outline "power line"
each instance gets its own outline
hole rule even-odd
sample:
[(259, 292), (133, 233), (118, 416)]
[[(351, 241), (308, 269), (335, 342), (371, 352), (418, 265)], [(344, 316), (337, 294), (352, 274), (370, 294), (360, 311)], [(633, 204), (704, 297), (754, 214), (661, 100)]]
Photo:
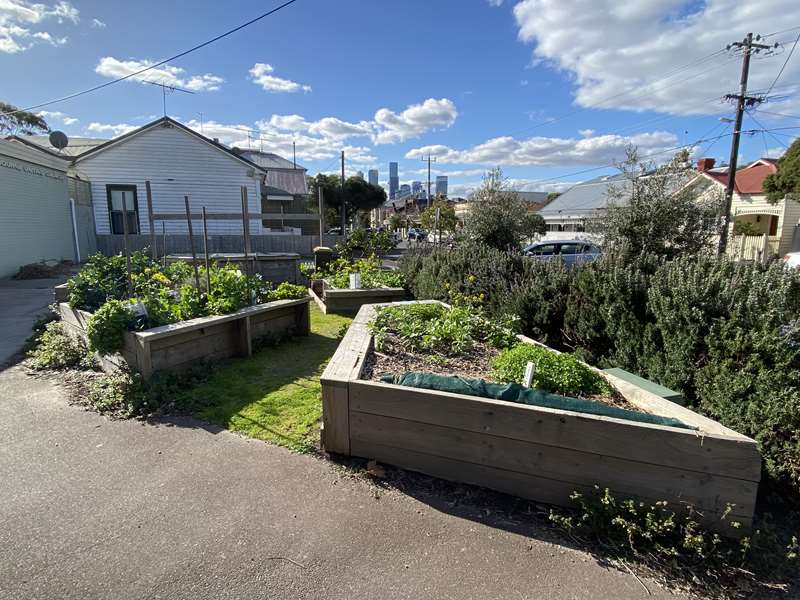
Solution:
[(799, 33), (786, 59), (780, 69), (775, 79), (770, 86), (764, 96), (768, 96), (782, 75), (797, 46), (798, 42), (800, 42), (800, 35)]
[[(764, 128), (763, 124), (753, 115), (751, 111), (747, 111), (748, 116), (758, 125), (763, 128), (762, 131), (765, 131), (770, 134), (771, 137), (786, 148), (788, 149), (788, 146), (781, 140), (774, 135), (770, 130)], [(783, 129), (785, 128), (780, 128)], [(787, 128), (790, 129), (792, 128)]]
[(249, 26), (275, 13), (297, 1), (298, 0), (287, 0), (283, 4), (213, 38), (197, 45), (189, 49), (172, 56), (147, 67), (111, 81), (77, 92), (52, 100), (33, 105), (23, 109), (0, 114), (0, 116), (7, 116), (22, 112), (26, 112), (61, 102), (94, 92), (131, 78), (185, 56), (220, 40)]
[[(560, 116), (547, 119), (522, 129), (513, 132), (508, 135), (512, 136), (561, 121), (569, 117), (593, 108), (597, 108), (601, 105), (609, 101), (632, 94), (637, 96), (642, 94), (646, 90), (655, 84), (660, 82), (665, 81), (686, 70), (710, 60), (726, 52), (724, 48), (711, 54), (701, 57), (674, 69), (661, 77), (657, 78), (646, 84), (635, 89), (630, 89), (620, 92), (566, 113)], [(679, 80), (656, 91), (662, 91), (672, 86), (697, 77), (712, 70), (716, 69), (720, 65), (716, 65), (712, 67), (699, 72), (687, 78)]]
[(761, 37), (764, 38), (772, 37), (772, 36), (793, 31), (800, 30), (800, 26), (796, 26), (791, 28), (778, 31), (767, 34)]

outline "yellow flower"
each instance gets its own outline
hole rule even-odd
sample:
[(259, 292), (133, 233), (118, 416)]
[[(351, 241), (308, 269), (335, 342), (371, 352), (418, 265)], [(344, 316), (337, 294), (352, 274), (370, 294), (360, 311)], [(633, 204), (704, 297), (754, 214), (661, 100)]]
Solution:
[(470, 283), (474, 283), (476, 279), (477, 278), (473, 275), (469, 275), (468, 280)]

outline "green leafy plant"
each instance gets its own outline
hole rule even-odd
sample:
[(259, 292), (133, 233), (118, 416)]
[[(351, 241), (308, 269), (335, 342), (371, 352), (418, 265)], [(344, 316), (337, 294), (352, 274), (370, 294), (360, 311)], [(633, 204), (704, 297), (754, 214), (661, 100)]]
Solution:
[(402, 274), (396, 271), (381, 269), (380, 262), (374, 255), (369, 258), (351, 262), (344, 259), (339, 259), (329, 264), (325, 277), (326, 281), (335, 288), (345, 289), (349, 287), (349, 275), (355, 273), (360, 273), (361, 288), (398, 287), (403, 287), (404, 279)]
[(516, 340), (513, 319), (490, 319), (480, 307), (465, 305), (449, 307), (436, 303), (421, 303), (396, 306), (391, 306), (380, 309), (370, 325), (370, 330), (375, 338), (376, 348), (381, 349), (391, 340), (410, 350), (419, 351), (432, 351), (447, 355), (457, 355), (467, 353), (474, 348), (476, 342), (484, 342), (493, 347), (501, 348), (510, 345)]
[[(768, 578), (785, 576), (797, 568), (798, 554), (798, 538), (790, 532), (776, 530), (767, 519), (757, 524), (751, 534), (738, 537), (724, 537), (703, 527), (699, 522), (698, 515), (689, 505), (684, 512), (676, 513), (664, 502), (646, 502), (617, 498), (609, 490), (596, 486), (590, 494), (574, 493), (570, 496), (576, 507), (575, 511), (553, 510), (550, 514), (551, 521), (575, 538), (602, 545), (605, 554), (610, 553), (620, 558), (630, 558), (674, 576), (683, 576), (707, 590), (707, 585), (725, 587), (725, 582), (744, 577)], [(728, 511), (720, 517), (720, 529), (731, 531), (741, 530), (741, 524), (731, 519)]]
[(264, 301), (269, 302), (280, 300), (290, 300), (303, 298), (308, 295), (307, 289), (303, 285), (292, 284), (288, 282), (281, 282), (275, 290), (271, 290), (266, 293), (266, 297)]
[(149, 413), (148, 396), (143, 383), (139, 374), (122, 370), (109, 374), (105, 374), (94, 378), (89, 382), (86, 400), (97, 412), (112, 414), (123, 418), (127, 418)]
[(503, 351), (493, 360), (493, 378), (502, 382), (523, 383), (524, 374), (528, 361), (535, 365), (532, 387), (554, 393), (572, 396), (609, 395), (614, 391), (603, 377), (589, 368), (572, 355), (564, 353), (557, 353), (543, 347), (525, 343), (519, 343)]
[(341, 257), (349, 262), (353, 261), (358, 255), (363, 256), (375, 256), (380, 257), (385, 255), (395, 247), (396, 243), (390, 232), (386, 231), (379, 232), (371, 231), (364, 229), (357, 229), (344, 241), (336, 244), (336, 250)]
[(130, 307), (130, 303), (117, 300), (109, 300), (98, 309), (87, 321), (86, 330), (90, 349), (101, 354), (111, 354), (121, 350), (124, 344), (124, 333), (133, 327), (136, 321), (136, 317)]
[(34, 348), (27, 354), (31, 359), (30, 363), (31, 367), (38, 370), (48, 369), (93, 368), (93, 360), (85, 344), (80, 340), (71, 336), (66, 332), (64, 324), (58, 321), (51, 321), (45, 326)]

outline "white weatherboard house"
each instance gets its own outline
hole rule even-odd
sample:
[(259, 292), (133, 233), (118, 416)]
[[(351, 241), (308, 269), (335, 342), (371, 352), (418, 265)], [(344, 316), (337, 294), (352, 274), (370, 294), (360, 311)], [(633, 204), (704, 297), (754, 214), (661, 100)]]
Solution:
[[(241, 187), (247, 187), (248, 211), (255, 214), (262, 213), (261, 192), (268, 171), (221, 144), (202, 135), (168, 117), (164, 117), (138, 129), (111, 140), (75, 157), (73, 167), (76, 172), (91, 183), (95, 220), (98, 235), (123, 235), (123, 197), (126, 205), (129, 234), (150, 235), (147, 210), (146, 181), (150, 180), (154, 213), (185, 213), (184, 197), (189, 195), (192, 213), (199, 213), (204, 206), (211, 213), (242, 214)], [(242, 234), (242, 220), (209, 220), (208, 225), (210, 235)], [(167, 233), (188, 234), (187, 223), (182, 220), (163, 221)], [(269, 232), (260, 219), (251, 219), (250, 232), (253, 236)], [(196, 234), (201, 233), (199, 223), (192, 223)], [(156, 222), (156, 233), (161, 234), (161, 222)]]

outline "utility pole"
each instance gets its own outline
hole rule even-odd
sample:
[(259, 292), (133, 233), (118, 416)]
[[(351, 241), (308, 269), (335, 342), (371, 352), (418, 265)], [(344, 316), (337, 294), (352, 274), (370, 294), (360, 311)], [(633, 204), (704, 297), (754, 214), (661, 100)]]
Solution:
[(341, 235), (346, 235), (345, 231), (346, 225), (346, 205), (344, 188), (345, 184), (345, 153), (343, 149), (341, 152), (341, 223)]
[[(744, 112), (746, 107), (751, 107), (763, 102), (764, 97), (747, 96), (747, 87), (751, 55), (755, 53), (773, 48), (773, 46), (753, 42), (753, 33), (748, 33), (742, 42), (736, 42), (728, 46), (728, 50), (733, 48), (743, 50), (743, 59), (739, 94), (728, 94), (724, 97), (729, 100), (736, 100), (737, 107), (730, 154), (728, 180), (724, 197), (722, 227), (720, 231), (717, 254), (722, 256), (726, 251), (730, 221), (730, 215), (733, 193), (735, 189), (735, 182), (738, 159), (740, 137)], [(760, 40), (762, 36), (757, 36), (755, 40)]]
[(427, 192), (428, 206), (432, 205), (431, 204), (431, 162), (436, 162), (436, 158), (429, 154), (427, 158), (422, 158), (423, 163), (427, 161)]

